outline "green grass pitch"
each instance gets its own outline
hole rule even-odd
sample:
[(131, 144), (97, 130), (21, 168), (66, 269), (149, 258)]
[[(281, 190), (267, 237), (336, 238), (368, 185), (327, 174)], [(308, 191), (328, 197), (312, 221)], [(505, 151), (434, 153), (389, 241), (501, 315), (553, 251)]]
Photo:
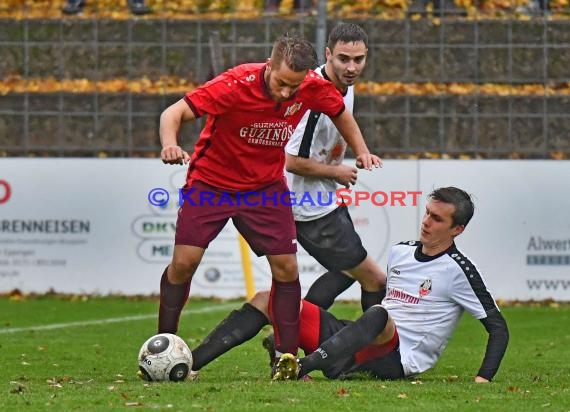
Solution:
[[(204, 368), (198, 381), (175, 383), (146, 383), (136, 377), (138, 352), (143, 342), (155, 332), (158, 301), (147, 298), (46, 296), (20, 299), (0, 298), (0, 411), (115, 411), (138, 410), (199, 411), (446, 411), (570, 411), (570, 305), (507, 306), (502, 309), (510, 329), (511, 341), (500, 370), (492, 384), (478, 385), (472, 382), (485, 350), (486, 334), (480, 323), (466, 315), (435, 368), (418, 378), (395, 382), (380, 382), (361, 377), (345, 381), (331, 381), (316, 372), (310, 382), (270, 382), (267, 356), (261, 345), (265, 331), (249, 342), (231, 351)], [(180, 335), (192, 348), (232, 309), (240, 306), (242, 302), (191, 299), (181, 319)], [(355, 318), (359, 312), (359, 303), (335, 303), (333, 313), (345, 318)]]

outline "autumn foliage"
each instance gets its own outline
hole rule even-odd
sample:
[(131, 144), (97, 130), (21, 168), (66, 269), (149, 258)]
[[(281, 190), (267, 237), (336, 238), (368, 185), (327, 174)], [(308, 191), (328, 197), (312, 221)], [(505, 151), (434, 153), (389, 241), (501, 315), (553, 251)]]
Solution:
[[(263, 15), (264, 7), (264, 0), (147, 0), (147, 4), (152, 8), (153, 14), (141, 18), (181, 18), (185, 19), (230, 17), (235, 18), (250, 18)], [(384, 18), (404, 17), (414, 2), (413, 0), (327, 0), (327, 7), (330, 17), (353, 17), (358, 16)], [(66, 1), (38, 0), (0, 0), (0, 17), (25, 18), (62, 18), (61, 8)], [(530, 0), (454, 0), (455, 6), (464, 11), (470, 17), (500, 17), (506, 14), (512, 15), (517, 13), (521, 6), (528, 5)], [(127, 5), (127, 0), (89, 0), (83, 14), (71, 18), (91, 18), (95, 16), (119, 19), (127, 19), (131, 17)], [(293, 0), (283, 0), (277, 13), (282, 16), (294, 15)], [(553, 12), (564, 12), (569, 6), (569, 0), (550, 0), (550, 7)], [(427, 12), (433, 9), (433, 2), (428, 2)]]
[[(69, 93), (116, 93), (155, 94), (182, 94), (195, 88), (195, 84), (185, 79), (171, 76), (163, 76), (156, 80), (145, 77), (137, 79), (116, 78), (107, 80), (73, 79), (67, 79), (59, 80), (53, 77), (41, 78), (26, 78), (15, 75), (4, 79), (0, 84), (0, 95), (6, 95), (10, 93), (56, 93), (60, 92)], [(555, 85), (530, 84), (520, 85), (497, 84), (449, 83), (434, 83), (430, 82), (420, 83), (384, 82), (361, 81), (355, 85), (357, 93), (377, 95), (468, 95), (472, 94), (504, 96), (537, 96), (570, 95), (570, 83)]]
[[(6, 96), (14, 101), (25, 98), (70, 100), (99, 96), (99, 100), (114, 99), (121, 104), (128, 99), (147, 99), (154, 110), (163, 104), (164, 97), (180, 96), (196, 87), (198, 80), (204, 78), (191, 70), (187, 56), (175, 49), (162, 60), (156, 57), (156, 49), (131, 51), (134, 62), (128, 66), (139, 70), (118, 70), (128, 65), (120, 45), (104, 41), (98, 49), (103, 63), (93, 63), (90, 47), (77, 47), (75, 55), (65, 48), (49, 47), (52, 38), (41, 37), (43, 30), (35, 36), (41, 39), (27, 49), (29, 64), (24, 71), (24, 48), (7, 42), (0, 78), (0, 98)], [(480, 68), (490, 83), (459, 83), (470, 76), (446, 77), (450, 82), (420, 82), (416, 79), (438, 79), (432, 72), (425, 76), (410, 78), (408, 82), (392, 81), (359, 81), (356, 92), (369, 102), (373, 114), (410, 97), (410, 101), (424, 103), (416, 108), (421, 115), (411, 120), (428, 129), (430, 116), (441, 108), (438, 101), (449, 100), (450, 107), (478, 107), (473, 101), (493, 100), (498, 105), (518, 99), (524, 113), (530, 112), (534, 102), (539, 101), (550, 107), (566, 106), (570, 92), (570, 82), (566, 82), (567, 55), (559, 48), (549, 48), (547, 73), (550, 79), (538, 84), (543, 66), (529, 64), (519, 71), (520, 79), (513, 74), (509, 85), (493, 68), (502, 68), (505, 59), (499, 54), (487, 53), (492, 62)], [(133, 17), (127, 6), (127, 0), (87, 0), (87, 5), (80, 15), (66, 16), (60, 12), (65, 0), (0, 0), (0, 19), (11, 19), (13, 38), (18, 38), (19, 19), (35, 19), (31, 27), (42, 27), (45, 19), (49, 28), (59, 36), (59, 27), (83, 19), (79, 25), (105, 18), (109, 27), (131, 24), (131, 19), (151, 20), (143, 22), (143, 27), (162, 24), (159, 19), (215, 20), (244, 19), (240, 23), (245, 25), (264, 17), (264, 0), (146, 0), (153, 11), (150, 15)], [(402, 123), (398, 115), (370, 121), (368, 135), (374, 136), (380, 126), (384, 133), (373, 142), (378, 147), (394, 147), (393, 157), (443, 158), (453, 156), (460, 158), (485, 157), (484, 150), (478, 151), (468, 144), (471, 151), (459, 152), (465, 136), (471, 134), (470, 112), (446, 122), (446, 146), (436, 151), (428, 140), (442, 128), (425, 133), (425, 141), (413, 141), (413, 148), (425, 147), (426, 151), (414, 152), (402, 143)], [(429, 3), (423, 12), (415, 14), (415, 8), (423, 0), (327, 0), (329, 18), (388, 19), (410, 18), (418, 26), (439, 26), (440, 20)], [(29, 155), (44, 153), (33, 147), (54, 147), (70, 135), (94, 133), (99, 142), (108, 142), (97, 125), (84, 127), (85, 119), (41, 114), (34, 119), (43, 121), (38, 144), (32, 132), (28, 138), (25, 153)], [(532, 0), (453, 0), (465, 19), (531, 19), (520, 9)], [(112, 143), (108, 143), (109, 153), (121, 142), (124, 146), (129, 142), (156, 155), (156, 124), (146, 123), (136, 130), (119, 118), (113, 118)], [(495, 156), (494, 149), (506, 145), (500, 155), (512, 158), (524, 158), (537, 152), (529, 149), (529, 154), (519, 153), (523, 143), (500, 140), (509, 133), (502, 122), (485, 113), (476, 120), (482, 136), (500, 136), (493, 141), (477, 143)], [(540, 154), (555, 159), (570, 158), (566, 137), (567, 125), (561, 116), (546, 117), (544, 121), (549, 127), (549, 146), (539, 150)], [(16, 137), (21, 130), (19, 112), (7, 114), (0, 121), (0, 134)], [(293, 11), (293, 0), (282, 0), (276, 17), (291, 21), (301, 16)], [(570, 0), (551, 0), (552, 19), (563, 19), (568, 9)], [(528, 147), (541, 147), (543, 123), (537, 131), (528, 126), (528, 133), (520, 133), (528, 138)], [(521, 47), (513, 47), (513, 61), (534, 62), (532, 52), (527, 56)], [(565, 22), (561, 22), (550, 35), (564, 33)], [(175, 21), (172, 27), (188, 26), (199, 22)], [(548, 39), (556, 46), (564, 43), (555, 36)], [(168, 71), (158, 61), (174, 62)], [(401, 80), (396, 70), (396, 75), (384, 76), (387, 80)], [(423, 67), (438, 64), (438, 60), (423, 62)], [(17, 152), (20, 140), (15, 137), (11, 140)], [(148, 152), (129, 149), (130, 156)], [(493, 24), (511, 24), (510, 21), (493, 20)], [(314, 16), (314, 11), (307, 11), (302, 17)], [(43, 149), (46, 156), (54, 155), (49, 149)], [(393, 21), (376, 20), (375, 22), (393, 24)], [(106, 156), (107, 152), (102, 149), (98, 156)], [(517, 125), (511, 122), (508, 127), (515, 129)], [(0, 150), (0, 157), (10, 154)], [(437, 32), (428, 28), (424, 32)]]

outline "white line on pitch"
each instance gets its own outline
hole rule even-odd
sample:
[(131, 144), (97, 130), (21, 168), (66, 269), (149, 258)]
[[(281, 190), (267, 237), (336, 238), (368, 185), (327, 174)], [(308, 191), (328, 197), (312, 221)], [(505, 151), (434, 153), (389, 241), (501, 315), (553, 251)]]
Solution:
[[(33, 331), (38, 331), (60, 329), (75, 327), (96, 325), (117, 323), (142, 320), (154, 318), (157, 318), (158, 313), (153, 314), (129, 316), (96, 320), (63, 323), (16, 328), (8, 329), (10, 328), (4, 328), (0, 329), (0, 334), (6, 334)], [(183, 311), (181, 316), (193, 314), (208, 313), (235, 308), (237, 304), (227, 304), (223, 305), (217, 305), (199, 309)]]

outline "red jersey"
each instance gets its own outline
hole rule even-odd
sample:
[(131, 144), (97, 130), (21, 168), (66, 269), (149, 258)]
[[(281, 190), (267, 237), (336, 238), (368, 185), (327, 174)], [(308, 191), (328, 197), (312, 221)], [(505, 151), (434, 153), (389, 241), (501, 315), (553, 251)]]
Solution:
[(187, 93), (184, 97), (196, 117), (209, 116), (195, 146), (187, 176), (188, 181), (199, 180), (213, 186), (232, 191), (239, 191), (259, 189), (283, 178), (285, 157), (284, 147), (306, 110), (312, 110), (324, 113), (332, 118), (340, 115), (344, 109), (343, 97), (331, 83), (312, 71), (310, 71), (296, 93), (288, 100), (278, 103), (271, 99), (264, 78), (266, 63), (240, 65), (220, 75), (191, 92)]

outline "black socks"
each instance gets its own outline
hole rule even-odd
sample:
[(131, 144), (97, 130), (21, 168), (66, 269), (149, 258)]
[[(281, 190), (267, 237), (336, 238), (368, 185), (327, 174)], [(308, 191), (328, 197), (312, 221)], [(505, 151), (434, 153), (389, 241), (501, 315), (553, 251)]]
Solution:
[(253, 338), (265, 325), (269, 323), (265, 315), (255, 307), (249, 303), (245, 303), (239, 310), (234, 310), (221, 322), (210, 333), (199, 346), (192, 350), (194, 360), (192, 370), (196, 371), (231, 349)]

